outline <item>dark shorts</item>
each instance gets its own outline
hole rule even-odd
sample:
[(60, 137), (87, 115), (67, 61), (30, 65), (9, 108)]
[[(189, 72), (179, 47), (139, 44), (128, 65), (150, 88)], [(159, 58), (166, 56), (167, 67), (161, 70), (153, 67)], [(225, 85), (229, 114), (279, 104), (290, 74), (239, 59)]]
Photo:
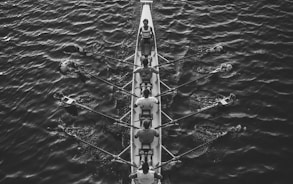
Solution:
[(145, 43), (151, 43), (151, 38), (142, 38), (142, 42)]

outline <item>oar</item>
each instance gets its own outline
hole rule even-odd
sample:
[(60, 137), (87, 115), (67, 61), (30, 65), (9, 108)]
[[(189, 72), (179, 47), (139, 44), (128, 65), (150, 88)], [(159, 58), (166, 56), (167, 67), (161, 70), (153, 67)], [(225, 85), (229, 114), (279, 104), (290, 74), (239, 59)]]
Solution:
[(167, 123), (161, 125), (155, 128), (156, 129), (157, 129), (174, 125), (176, 125), (178, 121), (180, 121), (187, 118), (195, 115), (205, 111), (211, 109), (220, 105), (222, 105), (224, 106), (232, 104), (236, 96), (235, 95), (231, 93), (229, 96), (221, 98), (216, 99), (216, 100), (217, 101), (210, 105), (197, 110), (196, 112), (192, 113), (182, 117), (172, 120)]
[(211, 48), (208, 48), (204, 50), (203, 51), (203, 52), (195, 54), (181, 58), (175, 60), (167, 63), (164, 63), (153, 66), (155, 67), (159, 67), (166, 66), (172, 64), (173, 64), (184, 59), (190, 58), (196, 56), (196, 57), (200, 57), (207, 53), (216, 51), (218, 50), (211, 50), (215, 48), (215, 47)]
[(83, 72), (98, 80), (99, 80), (105, 83), (118, 89), (119, 90), (124, 92), (128, 94), (138, 98), (138, 96), (128, 91), (123, 88), (116, 85), (100, 77), (97, 77), (97, 76), (90, 73), (84, 70), (83, 71)]
[(197, 78), (193, 80), (182, 84), (177, 86), (178, 87), (172, 88), (162, 93), (155, 96), (156, 97), (162, 96), (167, 94), (171, 92), (176, 90), (177, 89), (187, 85), (204, 78), (208, 78), (218, 73), (227, 72), (225, 71), (230, 71), (232, 66), (233, 65), (230, 65), (229, 63), (229, 68), (227, 67), (228, 65), (224, 64), (220, 65), (219, 67), (212, 71)]
[(177, 59), (173, 61), (166, 63), (159, 64), (154, 66), (155, 67), (157, 67), (168, 66), (168, 65), (176, 63), (184, 59), (190, 58), (198, 55), (199, 54), (195, 54), (193, 55), (188, 56), (181, 58)]
[(93, 144), (86, 141), (80, 138), (76, 135), (72, 134), (67, 131), (66, 130), (63, 126), (59, 125), (58, 127), (62, 129), (64, 133), (73, 138), (79, 141), (92, 147), (93, 148), (94, 148), (105, 154), (109, 155), (113, 157), (113, 161), (117, 161), (117, 160), (123, 163), (125, 163), (134, 167), (138, 167), (136, 165), (130, 164), (132, 163), (123, 159), (119, 156), (111, 153), (97, 146), (93, 145)]
[(218, 106), (218, 103), (214, 103), (216, 104), (213, 104), (209, 106), (199, 109), (195, 112), (187, 115), (180, 118), (175, 119), (170, 121), (167, 123), (161, 125), (155, 128), (156, 129), (157, 129), (169, 126), (170, 125), (176, 125), (178, 121), (182, 120), (195, 115), (207, 110), (212, 108)]
[(120, 63), (124, 63), (130, 65), (138, 67), (140, 67), (140, 65), (137, 65), (131, 62), (127, 62), (127, 60), (128, 60), (134, 56), (134, 54), (130, 56), (123, 60), (115, 58), (102, 54), (95, 54), (97, 55), (104, 56), (102, 57), (108, 58)]
[(216, 137), (207, 142), (195, 147), (196, 148), (194, 148), (179, 155), (169, 160), (154, 168), (155, 169), (157, 169), (166, 165), (172, 162), (178, 161), (179, 160), (184, 156), (203, 147), (208, 145), (209, 144), (210, 144), (219, 138), (224, 136), (229, 132), (227, 131), (225, 132), (224, 132), (220, 135), (219, 135)]
[(96, 111), (91, 108), (79, 103), (74, 99), (66, 96), (64, 96), (59, 100), (62, 102), (68, 105), (73, 105), (77, 106), (81, 108), (83, 108), (89, 111), (97, 114), (102, 116), (113, 120), (122, 124), (124, 124), (128, 126), (131, 126), (128, 123), (116, 118), (100, 112)]
[(113, 57), (102, 54), (95, 53), (93, 54), (97, 55), (107, 58), (111, 59), (117, 62), (122, 63), (128, 64), (134, 66), (139, 66), (134, 64), (135, 63), (127, 62), (127, 60), (128, 60), (134, 56), (135, 55), (132, 55), (123, 60), (122, 59), (118, 59)]
[(132, 128), (130, 127), (137, 129), (141, 129), (138, 127), (127, 123), (119, 122), (115, 122), (114, 124), (122, 126), (128, 128)]
[(180, 88), (187, 85), (199, 80), (204, 78), (208, 78), (215, 74), (216, 73), (208, 73), (210, 74), (206, 74), (199, 77), (193, 80), (182, 84), (177, 86), (178, 87), (172, 88), (162, 93), (155, 96), (156, 97), (167, 95), (167, 94)]

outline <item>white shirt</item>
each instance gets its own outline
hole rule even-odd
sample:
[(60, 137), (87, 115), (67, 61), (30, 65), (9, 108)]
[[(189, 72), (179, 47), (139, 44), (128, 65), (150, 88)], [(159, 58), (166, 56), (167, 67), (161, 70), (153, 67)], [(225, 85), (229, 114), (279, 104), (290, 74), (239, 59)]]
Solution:
[(143, 171), (138, 171), (137, 173), (137, 177), (139, 184), (153, 184), (155, 180), (154, 179), (154, 171), (148, 170), (150, 171), (146, 174), (143, 173)]
[(158, 103), (158, 100), (154, 97), (150, 97), (146, 98), (144, 97), (140, 97), (142, 98), (138, 98), (135, 103), (135, 104), (143, 109), (150, 109), (154, 106), (153, 105)]

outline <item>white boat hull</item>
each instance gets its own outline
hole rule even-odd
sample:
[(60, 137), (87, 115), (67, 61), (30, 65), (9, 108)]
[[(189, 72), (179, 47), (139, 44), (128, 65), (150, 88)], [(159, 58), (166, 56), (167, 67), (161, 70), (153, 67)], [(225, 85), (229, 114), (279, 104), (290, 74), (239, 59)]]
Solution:
[[(134, 165), (140, 166), (141, 162), (139, 155), (139, 150), (141, 147), (141, 142), (137, 139), (134, 138), (134, 136), (139, 129), (131, 128), (130, 132), (131, 154), (131, 163), (136, 164)], [(156, 137), (151, 145), (151, 149), (153, 150), (152, 163), (153, 167), (157, 166), (161, 164), (161, 148), (162, 142), (161, 135), (161, 129), (158, 129), (159, 137)], [(148, 19), (149, 23), (147, 24), (152, 27), (154, 33), (154, 29), (151, 12), (151, 3), (143, 3), (141, 16), (140, 23), (140, 27), (142, 27), (144, 19)], [(139, 114), (141, 113), (141, 109), (139, 107), (135, 108), (133, 107), (135, 102), (138, 98), (132, 97), (131, 106), (132, 107), (131, 112), (131, 125), (142, 128), (139, 119)], [(151, 127), (153, 128), (161, 125), (161, 104), (154, 106), (151, 111), (153, 118)], [(151, 93), (153, 97), (157, 95), (160, 94), (160, 79), (158, 74), (153, 74), (151, 81), (152, 85), (152, 89)], [(133, 77), (132, 89), (132, 93), (140, 97), (141, 95), (141, 91), (140, 87), (141, 79), (139, 74), (134, 74)], [(154, 34), (153, 39), (153, 43), (151, 54), (152, 59), (151, 66), (158, 65), (158, 57), (156, 44), (155, 33)], [(141, 51), (139, 48), (139, 32), (137, 38), (136, 50), (134, 60), (134, 64), (141, 66)], [(131, 168), (132, 173), (135, 173), (137, 170), (136, 166)], [(160, 167), (155, 171), (160, 173)], [(160, 96), (158, 98), (159, 102), (161, 102)], [(134, 67), (135, 70), (138, 67)]]

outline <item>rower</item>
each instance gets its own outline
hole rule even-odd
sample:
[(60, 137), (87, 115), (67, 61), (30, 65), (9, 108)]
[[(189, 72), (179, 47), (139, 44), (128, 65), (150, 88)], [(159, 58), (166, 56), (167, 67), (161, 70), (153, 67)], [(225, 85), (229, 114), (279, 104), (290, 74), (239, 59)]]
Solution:
[(149, 145), (153, 142), (154, 138), (154, 137), (158, 137), (159, 135), (157, 131), (155, 129), (151, 128), (150, 129), (151, 121), (152, 120), (146, 119), (144, 120), (143, 121), (143, 125), (144, 129), (138, 130), (136, 134), (135, 133), (135, 138), (139, 138), (139, 139), (143, 146), (144, 145)]
[(154, 73), (158, 74), (160, 72), (152, 67), (149, 67), (148, 64), (148, 60), (146, 57), (143, 61), (143, 67), (139, 67), (136, 69), (135, 69), (133, 73), (139, 73), (141, 78), (142, 82), (140, 85), (141, 91), (144, 83), (145, 89), (149, 84), (150, 86), (150, 90), (152, 87), (152, 85), (150, 81), (152, 77), (152, 73)]
[(144, 25), (140, 28), (139, 33), (139, 35), (141, 39), (141, 49), (142, 53), (145, 53), (145, 44), (149, 44), (150, 50), (150, 51), (152, 50), (151, 47), (152, 47), (151, 40), (152, 39), (154, 34), (153, 35), (153, 31), (152, 29), (148, 24), (148, 19), (144, 19), (143, 22)]
[(142, 165), (142, 170), (138, 169), (136, 173), (132, 174), (129, 175), (129, 178), (132, 179), (136, 179), (139, 184), (151, 184), (155, 183), (156, 178), (161, 180), (163, 177), (158, 173), (157, 173), (152, 169), (150, 169), (149, 164), (146, 162), (145, 161)]
[(152, 120), (146, 119), (143, 122), (143, 129), (138, 130), (134, 137), (134, 138), (138, 138), (142, 145), (140, 150), (139, 151), (140, 160), (142, 160), (145, 162), (153, 163), (152, 162), (153, 150), (151, 147), (152, 142), (154, 141), (154, 137), (159, 137), (159, 134), (155, 129), (151, 128), (150, 129), (151, 121)]
[(138, 98), (135, 103), (134, 106), (135, 108), (139, 106), (141, 109), (140, 120), (142, 120), (146, 118), (151, 119), (152, 119), (151, 109), (152, 109), (154, 104), (159, 104), (159, 101), (154, 97), (150, 97), (150, 91), (147, 89), (146, 88), (143, 92), (143, 97)]

